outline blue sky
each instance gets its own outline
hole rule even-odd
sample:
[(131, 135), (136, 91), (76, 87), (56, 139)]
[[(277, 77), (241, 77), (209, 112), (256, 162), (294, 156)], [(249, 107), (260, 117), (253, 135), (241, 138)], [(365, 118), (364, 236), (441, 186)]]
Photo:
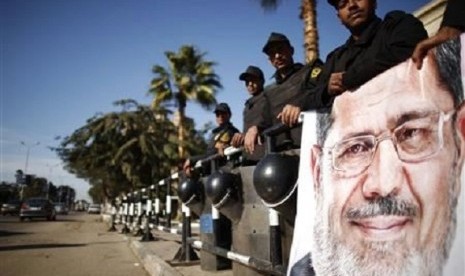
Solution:
[[(151, 69), (154, 64), (166, 65), (165, 50), (177, 51), (181, 45), (192, 44), (207, 53), (206, 59), (218, 62), (216, 70), (224, 87), (217, 95), (218, 102), (228, 102), (233, 112), (232, 121), (238, 128), (242, 128), (242, 108), (247, 96), (243, 83), (238, 80), (238, 76), (250, 64), (261, 67), (269, 84), (273, 70), (261, 49), (271, 32), (276, 31), (287, 35), (296, 49), (294, 59), (303, 62), (303, 27), (299, 17), (299, 0), (283, 0), (281, 6), (274, 12), (264, 12), (257, 0), (220, 1), (216, 0), (39, 0), (0, 0), (0, 49), (0, 181), (13, 181), (16, 169), (25, 169), (27, 148), (21, 141), (30, 146), (30, 151), (27, 172), (49, 178), (56, 185), (69, 185), (77, 189), (77, 198), (87, 198), (88, 185), (84, 180), (77, 179), (62, 169), (60, 160), (46, 147), (58, 145), (54, 137), (68, 135), (81, 126), (96, 113), (118, 110), (111, 104), (118, 99), (131, 98), (148, 105), (152, 99), (147, 93), (152, 76)], [(320, 0), (317, 8), (320, 40), (320, 54), (324, 61), (328, 52), (345, 41), (348, 33), (339, 22), (333, 9), (324, 0)], [(394, 1), (379, 1), (377, 14), (382, 17), (388, 10), (399, 9), (412, 12), (428, 2), (424, 0)], [(188, 104), (187, 114), (195, 119), (198, 127), (209, 121), (214, 121), (212, 113), (204, 110), (195, 104)]]

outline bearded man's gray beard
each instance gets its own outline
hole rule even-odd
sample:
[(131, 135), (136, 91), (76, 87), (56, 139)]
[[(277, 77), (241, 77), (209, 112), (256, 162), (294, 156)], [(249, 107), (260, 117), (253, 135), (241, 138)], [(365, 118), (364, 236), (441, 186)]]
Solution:
[[(450, 251), (455, 234), (456, 224), (456, 214), (457, 196), (453, 192), (453, 182), (457, 181), (457, 169), (452, 169), (449, 175), (449, 205), (451, 212), (449, 222), (442, 234), (443, 238), (439, 239), (439, 243), (427, 251), (421, 252), (413, 248), (409, 248), (402, 240), (396, 241), (385, 241), (381, 242), (365, 241), (359, 248), (363, 248), (363, 250), (351, 248), (347, 241), (351, 240), (350, 236), (337, 237), (333, 230), (330, 210), (332, 206), (327, 204), (322, 196), (322, 191), (315, 191), (316, 199), (316, 213), (313, 234), (315, 248), (312, 254), (312, 263), (317, 276), (335, 276), (344, 275), (365, 276), (416, 275), (433, 276), (442, 275), (443, 267)], [(320, 178), (321, 187), (332, 184), (322, 182), (324, 176)]]

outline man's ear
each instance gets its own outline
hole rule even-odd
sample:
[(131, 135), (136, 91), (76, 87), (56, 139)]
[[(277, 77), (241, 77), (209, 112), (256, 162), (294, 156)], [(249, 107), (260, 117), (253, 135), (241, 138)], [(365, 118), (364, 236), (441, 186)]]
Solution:
[(459, 138), (459, 142), (460, 144), (458, 146), (460, 151), (460, 155), (459, 158), (460, 164), (463, 164), (463, 161), (465, 157), (465, 102), (462, 102), (462, 103), (457, 110), (456, 115), (456, 130), (458, 134)]
[(460, 194), (462, 188), (460, 184), (461, 183), (460, 179), (463, 172), (464, 166), (463, 167), (465, 156), (465, 102), (462, 103), (457, 110), (456, 115), (456, 123), (455, 127), (459, 139), (457, 147), (458, 147), (459, 154), (457, 162), (458, 173), (457, 177), (459, 178), (455, 185), (453, 189), (455, 194)]
[(320, 188), (320, 165), (321, 147), (317, 145), (313, 145), (312, 150), (310, 164), (310, 169), (312, 170), (313, 174), (314, 192), (318, 191)]

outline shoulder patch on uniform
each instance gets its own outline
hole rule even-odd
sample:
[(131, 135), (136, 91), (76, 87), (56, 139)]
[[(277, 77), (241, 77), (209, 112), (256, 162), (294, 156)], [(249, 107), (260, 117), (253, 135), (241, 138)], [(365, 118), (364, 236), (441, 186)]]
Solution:
[(312, 79), (316, 79), (318, 77), (322, 70), (320, 67), (317, 67), (313, 68), (310, 75)]
[(226, 132), (220, 137), (219, 141), (225, 143), (229, 143), (231, 139), (231, 138), (228, 132)]

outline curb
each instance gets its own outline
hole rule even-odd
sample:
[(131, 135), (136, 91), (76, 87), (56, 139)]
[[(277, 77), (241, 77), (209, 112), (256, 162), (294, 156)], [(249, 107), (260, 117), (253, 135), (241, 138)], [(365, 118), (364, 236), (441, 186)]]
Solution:
[(162, 259), (149, 250), (138, 241), (129, 239), (129, 245), (134, 254), (139, 258), (148, 274), (152, 276), (182, 276), (182, 274), (174, 268), (168, 264)]

